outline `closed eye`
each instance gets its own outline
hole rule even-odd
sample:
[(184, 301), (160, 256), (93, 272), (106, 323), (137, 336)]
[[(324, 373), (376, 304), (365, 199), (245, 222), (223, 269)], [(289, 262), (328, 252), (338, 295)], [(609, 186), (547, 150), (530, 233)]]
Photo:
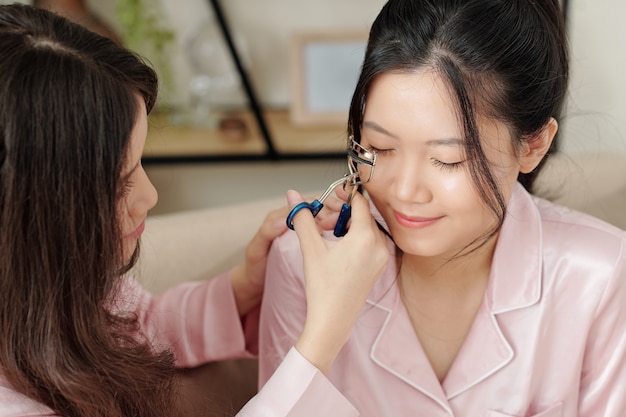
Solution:
[(128, 195), (131, 191), (133, 187), (133, 182), (130, 180), (128, 180), (123, 184), (121, 192), (121, 197), (124, 198), (128, 196)]
[(451, 163), (447, 163), (433, 158), (431, 160), (434, 165), (440, 168), (445, 171), (453, 171), (461, 167), (464, 161), (462, 161)]
[(392, 149), (382, 149), (369, 145), (371, 146), (367, 147), (368, 151), (369, 151), (378, 155), (383, 155), (391, 153), (394, 150)]

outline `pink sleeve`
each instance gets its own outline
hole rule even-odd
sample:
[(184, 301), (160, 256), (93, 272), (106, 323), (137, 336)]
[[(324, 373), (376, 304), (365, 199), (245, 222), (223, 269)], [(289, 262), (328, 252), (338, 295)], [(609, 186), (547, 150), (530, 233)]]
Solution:
[(130, 290), (125, 294), (134, 294), (133, 299), (127, 300), (134, 305), (144, 333), (159, 348), (171, 348), (175, 354), (178, 366), (191, 367), (211, 361), (236, 358), (247, 358), (256, 356), (258, 336), (258, 310), (241, 320), (237, 311), (229, 274), (225, 273), (209, 280), (185, 283), (168, 289), (161, 295), (154, 297), (146, 291), (134, 280), (129, 280)]
[(329, 416), (344, 417), (356, 417), (360, 415), (352, 405), (330, 382), (320, 371), (303, 357), (295, 348), (291, 348), (282, 362), (275, 372), (255, 397), (251, 399), (237, 415), (237, 417), (305, 417)]
[(626, 415), (626, 310), (624, 306), (626, 302), (626, 238), (622, 244), (622, 251), (613, 270), (614, 274), (604, 292), (603, 298), (596, 312), (594, 323), (588, 335), (588, 344), (585, 354), (581, 379), (581, 389), (579, 397), (579, 417), (622, 417)]
[(274, 241), (268, 256), (265, 286), (261, 311), (259, 338), (259, 387), (269, 379), (300, 335), (304, 325), (306, 313), (306, 302), (303, 275), (302, 259), (298, 240), (295, 233), (289, 231)]
[(5, 385), (5, 382), (0, 375), (0, 417), (23, 417), (27, 416), (34, 417), (50, 417), (55, 416), (52, 410), (37, 402), (15, 391), (7, 385)]

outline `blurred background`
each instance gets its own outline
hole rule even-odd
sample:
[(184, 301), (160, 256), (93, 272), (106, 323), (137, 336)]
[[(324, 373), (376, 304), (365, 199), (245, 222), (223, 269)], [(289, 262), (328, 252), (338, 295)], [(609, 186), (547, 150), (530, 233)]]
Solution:
[[(163, 81), (160, 107), (177, 116), (164, 124), (209, 123), (201, 128), (213, 129), (218, 121), (196, 115), (195, 110), (207, 111), (204, 107), (228, 109), (249, 108), (249, 101), (218, 26), (212, 2), (207, 0), (41, 0), (42, 5), (62, 11), (72, 9), (64, 2), (77, 3), (123, 43), (147, 58), (157, 69)], [(572, 60), (572, 74), (567, 115), (561, 126), (561, 151), (569, 155), (587, 152), (626, 154), (626, 55), (622, 44), (626, 34), (623, 18), (626, 14), (626, 0), (569, 0), (567, 14)], [(225, 0), (220, 3), (251, 85), (263, 110), (288, 111), (294, 98), (291, 80), (290, 42), (295, 33), (306, 31), (336, 33), (344, 31), (366, 31), (385, 1), (381, 0)], [(308, 158), (238, 158), (230, 152), (222, 161), (219, 150), (205, 158), (151, 158), (146, 167), (160, 193), (160, 201), (154, 213), (223, 205), (262, 197), (282, 195), (289, 187), (305, 191), (322, 189), (343, 172), (344, 160), (335, 156)], [(336, 141), (339, 151), (345, 139), (342, 126), (319, 132), (327, 143)], [(207, 95), (213, 98), (205, 103)]]

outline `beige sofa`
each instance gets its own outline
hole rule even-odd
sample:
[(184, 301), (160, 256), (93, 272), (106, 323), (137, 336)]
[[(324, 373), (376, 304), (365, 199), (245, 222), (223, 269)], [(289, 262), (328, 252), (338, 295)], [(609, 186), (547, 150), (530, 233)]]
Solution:
[[(156, 293), (178, 282), (208, 278), (242, 261), (245, 247), (268, 211), (285, 204), (285, 198), (281, 196), (258, 201), (253, 201), (228, 207), (211, 208), (149, 217), (143, 241), (142, 253), (137, 269), (138, 276), (146, 287)], [(582, 154), (571, 157), (560, 155), (551, 159), (539, 179), (539, 189), (557, 202), (602, 218), (626, 230), (626, 155), (594, 154)], [(203, 400), (211, 407), (234, 413), (256, 390), (256, 362), (248, 360), (211, 364), (188, 372), (185, 381), (185, 389), (190, 406), (197, 407)]]

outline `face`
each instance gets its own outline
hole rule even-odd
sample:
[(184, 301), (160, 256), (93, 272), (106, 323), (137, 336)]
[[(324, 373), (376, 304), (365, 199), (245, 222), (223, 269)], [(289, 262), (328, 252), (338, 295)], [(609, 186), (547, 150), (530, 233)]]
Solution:
[(120, 202), (120, 217), (122, 224), (125, 260), (129, 260), (136, 248), (138, 240), (143, 232), (148, 211), (156, 205), (158, 197), (156, 190), (148, 178), (141, 164), (141, 158), (146, 139), (148, 125), (146, 108), (142, 99), (138, 98), (140, 105), (139, 114), (131, 135), (128, 151), (122, 173), (123, 185), (124, 189)]
[[(379, 76), (373, 83), (368, 93), (361, 134), (361, 144), (378, 154), (373, 178), (364, 186), (371, 199), (384, 218), (397, 245), (407, 255), (450, 258), (492, 229), (496, 223), (494, 215), (488, 210), (475, 189), (463, 151), (463, 136), (455, 104), (442, 78), (434, 71), (405, 73), (387, 73)], [(520, 167), (514, 152), (510, 135), (505, 125), (494, 121), (479, 119), (478, 124), (482, 145), (506, 201), (511, 195)]]

